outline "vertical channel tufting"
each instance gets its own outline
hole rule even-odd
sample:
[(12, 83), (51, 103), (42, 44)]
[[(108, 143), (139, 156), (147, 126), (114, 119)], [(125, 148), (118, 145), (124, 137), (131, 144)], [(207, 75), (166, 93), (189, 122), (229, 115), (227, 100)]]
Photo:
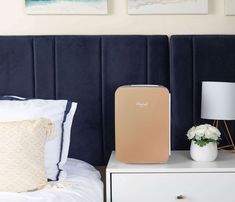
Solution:
[(147, 60), (146, 58), (148, 69), (148, 84), (151, 84), (162, 85), (169, 88), (169, 52), (168, 41), (168, 37), (164, 36), (148, 36), (147, 45)]
[(103, 162), (105, 162), (106, 156), (105, 157), (106, 151), (106, 146), (105, 148), (106, 143), (106, 139), (105, 129), (104, 110), (105, 109), (104, 104), (104, 80), (103, 82), (105, 74), (104, 76), (103, 58), (103, 38), (104, 37), (100, 36), (100, 76), (101, 96), (100, 95), (101, 103), (101, 114), (102, 118), (101, 120), (101, 124), (102, 146), (103, 158)]
[(193, 35), (191, 38), (191, 43), (192, 49), (191, 47), (192, 55), (192, 113), (193, 121), (192, 125), (196, 125), (196, 81), (197, 83), (196, 78), (196, 69), (195, 64), (196, 66), (195, 61), (196, 63), (195, 58), (195, 41)]
[(57, 72), (57, 62), (58, 64), (57, 57), (57, 38), (55, 35), (54, 40), (54, 98), (57, 99), (58, 95), (57, 88), (58, 90), (57, 85), (57, 81), (58, 77)]
[(150, 84), (149, 71), (149, 65), (148, 61), (149, 55), (149, 49), (148, 42), (149, 44), (148, 36), (146, 36), (146, 57), (145, 55), (146, 59), (145, 57), (146, 61), (146, 84)]
[(170, 69), (170, 87), (172, 102), (172, 112), (171, 116), (172, 120), (171, 122), (172, 128), (172, 149), (189, 149), (189, 144), (186, 138), (185, 139), (185, 134), (192, 125), (193, 119), (192, 108), (193, 110), (192, 102), (193, 104), (193, 96), (192, 75), (193, 77), (192, 68), (193, 61), (192, 50), (192, 40), (191, 36), (172, 36), (170, 40), (170, 58), (171, 62)]
[(32, 41), (31, 37), (19, 36), (1, 36), (0, 39), (0, 94), (3, 95), (16, 95), (24, 97), (34, 97), (33, 81), (34, 82), (32, 77), (34, 76), (32, 64), (33, 66), (32, 45)]
[(54, 61), (53, 66), (53, 78), (52, 76), (53, 80), (53, 99), (56, 99), (56, 71), (55, 73), (56, 67), (56, 38), (54, 35), (53, 40), (53, 63)]
[(102, 126), (102, 110), (101, 106), (102, 96), (101, 90), (102, 86), (101, 75), (101, 52), (100, 54), (101, 46), (100, 36), (57, 36), (55, 44), (55, 54), (56, 64), (55, 68), (56, 74), (56, 99), (67, 99), (78, 103), (77, 111), (74, 118), (74, 122), (72, 130), (70, 150), (69, 155), (74, 158), (79, 158), (95, 165), (99, 165), (103, 164), (103, 149)]
[(32, 61), (33, 65), (32, 63), (33, 78), (33, 96), (34, 98), (38, 98), (37, 87), (37, 79), (36, 75), (37, 77), (36, 73), (37, 75), (36, 68), (36, 63), (35, 65), (36, 61), (36, 57), (35, 42), (34, 37), (32, 37)]
[(54, 38), (50, 36), (38, 36), (33, 38), (34, 50), (34, 62), (35, 82), (35, 95), (37, 98), (50, 99), (54, 99), (54, 47)]

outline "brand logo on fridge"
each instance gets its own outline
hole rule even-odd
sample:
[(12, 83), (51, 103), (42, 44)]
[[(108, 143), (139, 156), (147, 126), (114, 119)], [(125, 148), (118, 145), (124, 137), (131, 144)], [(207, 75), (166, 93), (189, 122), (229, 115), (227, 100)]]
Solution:
[(136, 106), (140, 107), (141, 108), (147, 107), (149, 104), (148, 102), (144, 102), (138, 101), (137, 103), (136, 101)]

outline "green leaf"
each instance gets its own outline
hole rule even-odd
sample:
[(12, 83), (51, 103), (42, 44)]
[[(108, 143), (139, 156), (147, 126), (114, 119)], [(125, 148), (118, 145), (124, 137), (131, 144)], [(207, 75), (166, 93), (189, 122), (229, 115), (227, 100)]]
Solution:
[(218, 144), (218, 141), (216, 141), (212, 139), (209, 139), (203, 138), (199, 140), (193, 139), (193, 140), (197, 145), (201, 147), (205, 146), (211, 142), (214, 142)]

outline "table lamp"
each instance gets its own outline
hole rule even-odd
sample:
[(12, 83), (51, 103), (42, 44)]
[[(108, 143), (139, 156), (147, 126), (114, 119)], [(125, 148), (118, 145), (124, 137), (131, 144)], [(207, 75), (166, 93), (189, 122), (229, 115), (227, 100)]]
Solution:
[(226, 131), (227, 134), (224, 134), (228, 142), (228, 145), (223, 146), (218, 149), (224, 150), (222, 149), (227, 149), (235, 151), (235, 147), (233, 139), (227, 123), (226, 121), (231, 120), (235, 120), (235, 83), (229, 82), (215, 82), (203, 81), (202, 84), (201, 110), (201, 118), (203, 119), (207, 119), (214, 120), (213, 125), (218, 128), (223, 126), (221, 125), (224, 124)]

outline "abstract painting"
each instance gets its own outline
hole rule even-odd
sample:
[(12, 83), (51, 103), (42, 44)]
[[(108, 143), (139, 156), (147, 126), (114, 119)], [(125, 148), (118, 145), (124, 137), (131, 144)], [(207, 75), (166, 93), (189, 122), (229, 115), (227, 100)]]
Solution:
[(107, 0), (25, 0), (26, 10), (27, 14), (107, 14), (108, 12)]
[(225, 0), (225, 14), (228, 15), (235, 15), (235, 0)]
[(128, 0), (128, 14), (207, 14), (208, 12), (208, 0)]

